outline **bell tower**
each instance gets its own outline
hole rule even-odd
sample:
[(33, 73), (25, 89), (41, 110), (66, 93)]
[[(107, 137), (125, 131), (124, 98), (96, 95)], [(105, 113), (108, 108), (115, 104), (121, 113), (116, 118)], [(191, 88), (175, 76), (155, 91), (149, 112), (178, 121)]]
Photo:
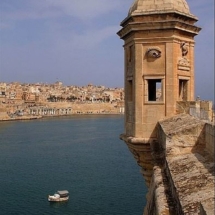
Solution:
[(198, 18), (191, 14), (186, 0), (135, 0), (130, 9), (127, 16), (121, 23), (122, 29), (117, 33), (120, 38), (124, 40), (124, 64), (125, 110), (125, 132), (121, 137), (127, 144), (139, 164), (143, 169), (143, 173), (149, 185), (150, 179), (150, 169), (152, 169), (150, 154), (150, 144), (157, 139), (156, 126), (157, 122), (166, 117), (170, 117), (176, 114), (176, 102), (181, 100), (188, 101), (194, 100), (194, 37), (198, 34), (201, 29), (194, 25)]

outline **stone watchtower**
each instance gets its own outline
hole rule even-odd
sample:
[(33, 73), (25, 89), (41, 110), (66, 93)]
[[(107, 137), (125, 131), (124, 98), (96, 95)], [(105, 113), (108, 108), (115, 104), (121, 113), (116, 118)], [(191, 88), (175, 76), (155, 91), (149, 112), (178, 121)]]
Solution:
[(185, 0), (135, 0), (129, 11), (128, 15), (121, 23), (122, 28), (118, 33), (119, 37), (124, 40), (125, 90), (125, 133), (120, 137), (125, 141), (141, 167), (147, 183), (149, 186), (153, 165), (150, 150), (150, 144), (157, 139), (156, 125), (158, 121), (166, 117), (170, 117), (176, 114), (176, 105), (177, 101), (189, 101), (194, 100), (194, 38), (201, 29), (193, 24), (198, 20), (195, 16), (190, 13), (188, 5)]

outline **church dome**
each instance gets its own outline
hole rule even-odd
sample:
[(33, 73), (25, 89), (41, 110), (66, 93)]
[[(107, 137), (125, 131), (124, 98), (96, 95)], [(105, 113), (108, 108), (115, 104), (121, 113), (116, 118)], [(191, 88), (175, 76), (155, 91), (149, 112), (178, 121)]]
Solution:
[(191, 15), (189, 9), (189, 7), (186, 1), (187, 0), (135, 0), (130, 9), (128, 15), (141, 15), (148, 14), (161, 13), (172, 12), (176, 12), (184, 14)]

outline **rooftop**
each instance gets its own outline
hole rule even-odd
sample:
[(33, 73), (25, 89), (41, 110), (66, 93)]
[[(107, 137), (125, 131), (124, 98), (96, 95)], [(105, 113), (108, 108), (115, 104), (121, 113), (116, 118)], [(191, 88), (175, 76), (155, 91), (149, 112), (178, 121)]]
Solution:
[(134, 15), (140, 15), (157, 13), (172, 12), (177, 12), (182, 14), (191, 15), (188, 4), (187, 4), (186, 0), (135, 0), (130, 9), (128, 14), (129, 16)]

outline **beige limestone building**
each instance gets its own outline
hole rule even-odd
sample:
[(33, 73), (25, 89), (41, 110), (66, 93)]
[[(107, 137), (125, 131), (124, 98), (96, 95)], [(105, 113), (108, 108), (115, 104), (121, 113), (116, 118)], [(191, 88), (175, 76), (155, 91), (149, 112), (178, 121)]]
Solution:
[[(194, 51), (195, 43), (194, 38), (202, 29), (195, 25), (197, 17), (191, 13), (186, 0), (135, 0), (128, 12), (128, 16), (121, 22), (121, 30), (117, 33), (124, 42), (124, 63), (125, 71), (124, 75), (125, 91), (125, 130), (121, 137), (126, 143), (140, 166), (147, 185), (149, 188), (148, 201), (143, 215), (155, 215), (170, 214), (174, 215), (193, 214), (214, 214), (214, 209), (214, 187), (213, 154), (209, 153), (214, 150), (214, 126), (210, 123), (212, 119), (212, 102), (196, 101), (194, 97)], [(206, 144), (207, 136), (206, 127), (206, 121), (209, 122), (210, 132), (210, 145)], [(184, 175), (174, 170), (178, 165), (185, 169), (189, 174)], [(199, 178), (211, 179), (203, 183), (197, 180)], [(189, 165), (196, 167), (193, 173)], [(191, 185), (186, 187), (183, 183)], [(205, 198), (200, 198), (201, 194)]]
[(124, 114), (124, 88), (107, 88), (104, 86), (95, 86), (91, 84), (84, 86), (64, 86), (62, 82), (57, 82), (53, 84), (45, 84), (41, 83), (29, 84), (24, 84), (16, 82), (8, 83), (0, 82), (0, 120), (9, 120), (32, 119), (50, 116), (56, 116), (78, 114)]

